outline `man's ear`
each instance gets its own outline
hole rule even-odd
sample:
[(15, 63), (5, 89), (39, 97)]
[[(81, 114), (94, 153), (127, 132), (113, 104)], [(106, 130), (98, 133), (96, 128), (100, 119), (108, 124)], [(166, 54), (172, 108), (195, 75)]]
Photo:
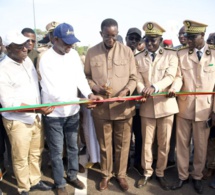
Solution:
[(160, 43), (162, 43), (163, 39), (163, 37), (160, 37)]
[(58, 37), (53, 37), (54, 39), (54, 41), (58, 41)]
[(102, 31), (100, 31), (101, 38), (102, 36), (103, 38), (102, 34)]
[(204, 32), (202, 33), (201, 34), (202, 38), (204, 38), (205, 34)]

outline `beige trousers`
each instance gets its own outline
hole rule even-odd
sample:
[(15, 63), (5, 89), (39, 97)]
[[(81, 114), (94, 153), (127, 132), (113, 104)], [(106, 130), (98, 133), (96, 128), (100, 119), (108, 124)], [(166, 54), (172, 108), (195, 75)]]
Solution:
[(19, 121), (14, 121), (3, 118), (3, 123), (9, 138), (11, 145), (11, 150), (13, 167), (15, 176), (17, 180), (19, 194), (22, 191), (29, 191), (30, 187), (38, 183), (41, 179), (41, 173), (40, 169), (41, 165), (41, 154), (44, 146), (44, 142), (43, 131), (41, 126), (41, 122), (36, 119), (32, 125), (26, 124)]
[(178, 116), (177, 115), (176, 128), (176, 139), (177, 161), (177, 165), (179, 177), (182, 180), (186, 180), (189, 176), (189, 165), (190, 143), (191, 139), (193, 136), (194, 148), (193, 169), (192, 173), (191, 174), (193, 179), (199, 180), (202, 179), (203, 175), (202, 173), (205, 166), (207, 150), (208, 139), (210, 131), (210, 129), (206, 127), (206, 122), (204, 121), (198, 121), (198, 122), (191, 120), (182, 118)]
[(166, 168), (170, 146), (170, 141), (172, 129), (173, 119), (173, 115), (169, 116), (156, 119), (152, 118), (141, 117), (142, 139), (142, 160), (141, 158), (142, 167), (144, 170), (144, 175), (147, 176), (151, 176), (153, 173), (152, 162), (153, 164), (153, 153), (152, 148), (156, 133), (157, 135), (157, 145), (158, 143), (157, 152), (157, 163), (155, 172), (157, 177), (163, 177), (164, 175), (164, 171)]
[[(132, 118), (121, 120), (103, 120), (96, 118), (94, 118), (94, 122), (98, 141), (100, 146), (101, 168), (101, 170), (103, 178), (111, 178), (112, 176), (112, 172), (116, 172), (115, 173), (118, 178), (125, 178), (126, 176), (126, 172), (128, 160), (128, 156), (130, 147), (131, 134)], [(113, 149), (115, 152), (115, 168), (113, 171)], [(112, 141), (114, 141), (114, 149), (113, 146)]]

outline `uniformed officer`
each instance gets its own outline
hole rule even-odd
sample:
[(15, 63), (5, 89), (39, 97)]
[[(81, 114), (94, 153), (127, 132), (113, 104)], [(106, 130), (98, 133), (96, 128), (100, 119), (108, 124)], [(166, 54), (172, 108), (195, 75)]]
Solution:
[(173, 121), (173, 115), (178, 112), (178, 106), (175, 98), (168, 98), (164, 96), (152, 97), (150, 96), (154, 93), (161, 92), (167, 92), (173, 81), (176, 75), (178, 63), (178, 59), (175, 51), (171, 49), (159, 47), (163, 39), (162, 35), (165, 30), (160, 26), (154, 22), (148, 22), (144, 24), (143, 29), (145, 32), (145, 36), (146, 50), (135, 57), (136, 59), (138, 78), (137, 89), (139, 93), (143, 95), (142, 102), (140, 109), (142, 136), (143, 143), (142, 146), (142, 166), (144, 170), (144, 176), (138, 182), (137, 188), (145, 186), (152, 175), (154, 171), (152, 167), (153, 158), (152, 151), (152, 146), (157, 132), (158, 151), (157, 162), (155, 171), (157, 179), (161, 186), (165, 190), (169, 190), (170, 186), (164, 176), (164, 171), (166, 167), (170, 145), (170, 140)]
[[(189, 181), (189, 157), (190, 141), (192, 136), (194, 143), (194, 149), (193, 170), (191, 174), (195, 190), (199, 193), (203, 193), (203, 185), (201, 180), (203, 176), (202, 172), (205, 166), (208, 138), (210, 129), (206, 124), (206, 122), (211, 116), (214, 122), (214, 118), (215, 114), (211, 111), (215, 111), (214, 101), (212, 95), (188, 95), (184, 96), (179, 96), (178, 98), (179, 112), (177, 116), (176, 138), (177, 156), (177, 163), (179, 176), (179, 180), (177, 182), (172, 188), (173, 190), (181, 188), (186, 183)], [(179, 63), (178, 73), (169, 93), (174, 95), (174, 92), (180, 90), (190, 92), (212, 92), (215, 85), (215, 50), (205, 43), (204, 37), (207, 25), (197, 22), (189, 20), (185, 20), (184, 23), (186, 35), (189, 47), (182, 49), (178, 51)]]

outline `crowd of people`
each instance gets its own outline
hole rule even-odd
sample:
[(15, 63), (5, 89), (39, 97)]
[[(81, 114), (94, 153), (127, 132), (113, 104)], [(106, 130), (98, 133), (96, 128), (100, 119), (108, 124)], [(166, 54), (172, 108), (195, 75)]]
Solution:
[[(133, 27), (127, 30), (124, 45), (122, 37), (118, 35), (118, 22), (109, 18), (102, 21), (100, 34), (103, 41), (88, 49), (85, 57), (81, 58), (75, 49), (75, 44), (80, 40), (75, 36), (72, 24), (53, 22), (46, 25), (47, 35), (39, 43), (47, 45), (45, 50), (35, 51), (36, 36), (34, 31), (30, 28), (24, 28), (21, 32), (13, 31), (7, 33), (5, 37), (0, 38), (0, 103), (3, 108), (45, 104), (56, 102), (66, 102), (88, 100), (86, 104), (75, 104), (64, 106), (49, 106), (39, 107), (13, 112), (1, 112), (2, 117), (0, 123), (0, 180), (9, 168), (4, 165), (6, 152), (8, 165), (17, 182), (18, 194), (28, 195), (30, 191), (37, 190), (47, 191), (55, 188), (58, 195), (67, 195), (66, 183), (80, 189), (85, 189), (84, 183), (78, 179), (77, 174), (85, 169), (79, 164), (78, 136), (88, 150), (90, 164), (86, 168), (98, 163), (101, 171), (101, 180), (99, 184), (99, 191), (107, 190), (110, 179), (114, 177), (122, 191), (126, 192), (130, 189), (126, 179), (126, 172), (131, 163), (129, 159), (130, 149), (134, 139), (134, 162), (133, 167), (140, 175), (136, 188), (143, 188), (151, 180), (154, 173), (158, 182), (163, 190), (178, 190), (192, 178), (193, 186), (197, 193), (202, 194), (204, 190), (202, 180), (212, 176), (210, 187), (215, 188), (215, 137), (214, 133), (215, 117), (215, 102), (213, 94), (215, 83), (215, 33), (211, 33), (205, 42), (205, 34), (207, 25), (190, 20), (185, 20), (178, 34), (181, 45), (174, 47), (171, 40), (162, 40), (165, 29), (155, 22), (147, 22), (143, 25), (144, 37), (140, 29)], [(48, 148), (54, 185), (42, 180), (41, 165), (44, 141)], [(165, 179), (164, 170), (176, 165), (178, 172), (178, 181), (172, 185)], [(126, 101), (125, 96), (140, 95), (136, 100)], [(64, 159), (66, 159), (67, 167), (65, 172)], [(192, 171), (188, 171), (192, 162)], [(113, 101), (114, 96), (120, 99)]]

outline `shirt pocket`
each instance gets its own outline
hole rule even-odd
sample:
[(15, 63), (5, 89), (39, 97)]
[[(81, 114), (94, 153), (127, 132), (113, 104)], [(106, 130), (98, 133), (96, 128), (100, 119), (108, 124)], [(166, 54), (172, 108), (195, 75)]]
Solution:
[(215, 71), (215, 66), (205, 66), (204, 65), (203, 70), (205, 73), (210, 73)]
[(118, 77), (128, 77), (129, 75), (129, 67), (127, 67), (127, 64), (128, 60), (126, 59), (122, 59), (118, 60), (117, 59), (113, 60), (114, 70), (115, 75)]
[(167, 68), (168, 68), (168, 64), (163, 64), (165, 65), (161, 65), (157, 67), (157, 80), (156, 78), (157, 81), (161, 80), (164, 76)]
[(90, 64), (91, 66), (92, 78), (96, 78), (97, 79), (102, 77), (103, 76), (104, 62), (102, 61), (91, 61)]

